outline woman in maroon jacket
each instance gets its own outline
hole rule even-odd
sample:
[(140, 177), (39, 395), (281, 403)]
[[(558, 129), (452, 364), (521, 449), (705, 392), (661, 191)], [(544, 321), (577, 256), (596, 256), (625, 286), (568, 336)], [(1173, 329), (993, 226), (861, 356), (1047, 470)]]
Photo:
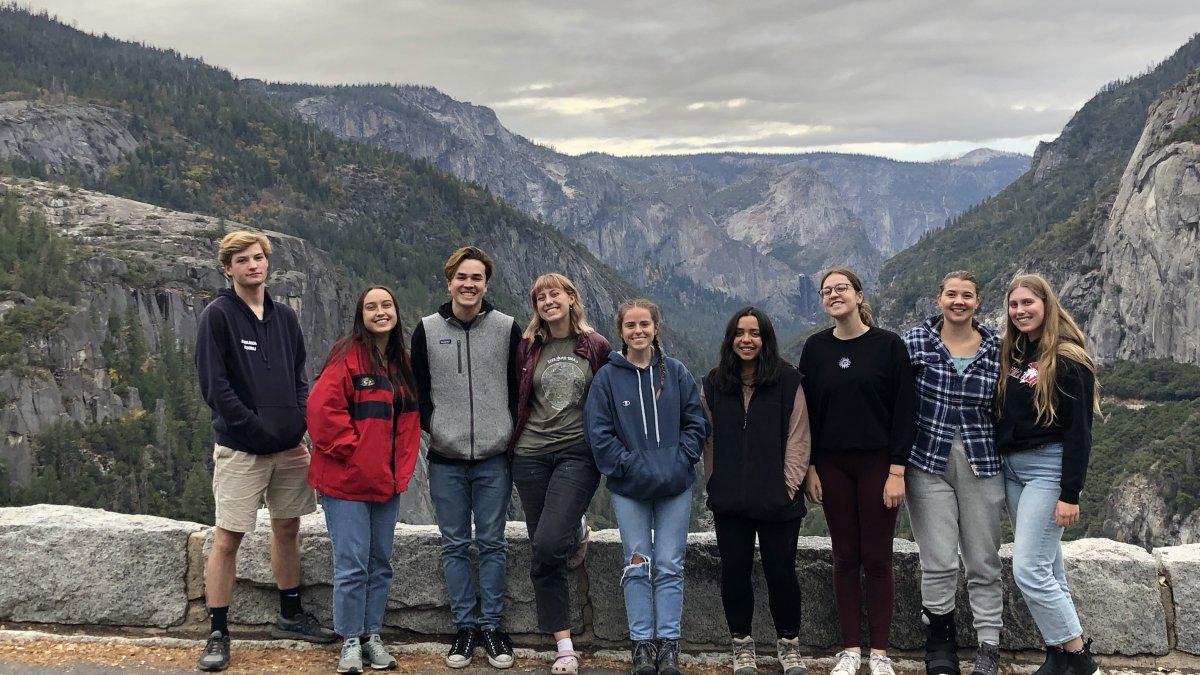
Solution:
[(363, 673), (364, 661), (374, 669), (396, 668), (396, 662), (385, 649), (379, 635), (392, 576), (391, 557), (400, 493), (406, 490), (419, 454), (420, 432), (413, 380), (393, 294), (387, 287), (372, 286), (359, 297), (349, 334), (336, 342), (308, 399), (307, 420), (313, 447), (308, 483), (320, 493), (333, 550), (334, 566), (334, 628), (345, 639), (338, 666), (339, 673)]
[(535, 595), (539, 629), (554, 635), (557, 651), (552, 673), (576, 673), (580, 662), (571, 642), (567, 570), (581, 562), (587, 535), (584, 513), (601, 478), (584, 436), (583, 407), (592, 375), (606, 363), (612, 346), (588, 324), (577, 288), (565, 275), (551, 273), (536, 278), (529, 296), (534, 314), (517, 349), (519, 383), (518, 418), (510, 446), (513, 479), (525, 511), (532, 550), (531, 579)]

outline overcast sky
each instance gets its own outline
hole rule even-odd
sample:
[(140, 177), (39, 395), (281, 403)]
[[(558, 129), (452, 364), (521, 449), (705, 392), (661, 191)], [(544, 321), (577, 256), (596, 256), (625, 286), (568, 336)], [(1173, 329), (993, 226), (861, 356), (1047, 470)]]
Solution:
[(246, 78), (323, 83), (395, 82), (431, 85), (458, 99), (494, 108), (507, 128), (568, 153), (658, 154), (729, 150), (787, 152), (825, 149), (917, 159), (944, 157), (982, 146), (1030, 153), (1038, 141), (1055, 138), (1072, 113), (1108, 81), (1137, 74), (1168, 56), (1200, 29), (1200, 3), (1196, 0), (1008, 0), (714, 1), (682, 0), (386, 0), (34, 0), (28, 6), (46, 9), (79, 28), (175, 49)]

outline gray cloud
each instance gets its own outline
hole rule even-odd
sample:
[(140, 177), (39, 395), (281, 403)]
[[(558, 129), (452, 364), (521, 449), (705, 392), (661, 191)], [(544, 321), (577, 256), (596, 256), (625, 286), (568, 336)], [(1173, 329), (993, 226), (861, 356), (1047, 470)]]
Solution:
[(567, 151), (690, 152), (716, 148), (779, 151), (825, 148), (876, 151), (911, 159), (985, 143), (1029, 150), (1036, 139), (1056, 135), (1077, 107), (1108, 81), (1138, 73), (1168, 56), (1200, 28), (1200, 3), (1190, 0), (1137, 3), (1109, 0), (1074, 3), (907, 0), (707, 2), (688, 0), (573, 2), (542, 0), (412, 0), (324, 2), (205, 0), (43, 0), (31, 2), (85, 29), (177, 49), (245, 77), (322, 83), (397, 82), (433, 85), (454, 97), (494, 107), (509, 129)]

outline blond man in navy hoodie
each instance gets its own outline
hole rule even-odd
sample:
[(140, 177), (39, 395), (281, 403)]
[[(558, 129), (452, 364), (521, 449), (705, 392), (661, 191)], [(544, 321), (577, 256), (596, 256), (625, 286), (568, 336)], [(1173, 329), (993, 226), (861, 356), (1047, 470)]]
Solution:
[(232, 287), (223, 289), (199, 316), (195, 358), (201, 394), (212, 410), (215, 447), (213, 488), (216, 513), (213, 548), (205, 569), (205, 594), (211, 623), (210, 636), (198, 662), (201, 670), (218, 671), (228, 667), (230, 646), (227, 614), (236, 576), (236, 554), (245, 533), (254, 531), (258, 507), (265, 502), (271, 515), (271, 562), (280, 593), (280, 611), (271, 636), (322, 643), (334, 642), (338, 635), (318, 625), (313, 615), (304, 612), (300, 602), (299, 517), (316, 510), (315, 495), (307, 483), (309, 452), (303, 442), (308, 385), (305, 369), (306, 355), (302, 333), (294, 310), (272, 300), (265, 287), (272, 245), (263, 234), (237, 231), (223, 237), (217, 257)]

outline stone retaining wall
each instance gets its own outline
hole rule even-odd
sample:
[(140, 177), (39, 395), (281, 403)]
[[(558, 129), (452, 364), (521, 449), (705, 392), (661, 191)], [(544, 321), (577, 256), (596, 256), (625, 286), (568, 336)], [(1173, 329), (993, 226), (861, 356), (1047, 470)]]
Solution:
[[(212, 537), (211, 528), (192, 523), (64, 506), (38, 506), (0, 509), (0, 621), (194, 630), (203, 620), (203, 565)], [(1084, 626), (1098, 654), (1160, 656), (1173, 652), (1200, 656), (1200, 545), (1145, 550), (1105, 539), (1087, 539), (1064, 544), (1068, 577)], [(397, 526), (394, 570), (385, 626), (419, 635), (444, 635), (450, 630), (448, 601), (441, 575), (439, 537), (435, 526)], [(617, 531), (594, 532), (586, 565), (572, 576), (573, 623), (583, 645), (618, 645), (627, 635), (623, 598), (619, 582), (624, 560)], [(684, 636), (691, 647), (723, 646), (728, 638), (720, 603), (718, 554), (713, 533), (690, 534), (686, 565)], [(832, 599), (829, 539), (802, 537), (797, 558), (804, 607), (801, 640), (812, 648), (827, 649), (835, 646), (837, 625)], [(274, 620), (278, 600), (269, 563), (269, 519), (261, 512), (258, 531), (246, 536), (238, 559), (238, 582), (229, 617), (235, 624), (264, 625)], [(331, 565), (330, 542), (320, 514), (301, 519), (302, 576), (304, 604), (324, 621), (331, 619)], [(896, 595), (893, 647), (911, 650), (921, 645), (919, 570), (915, 543), (895, 540)], [(536, 633), (533, 594), (528, 574), (530, 551), (523, 523), (509, 523), (508, 598), (505, 627), (519, 639)], [(1011, 576), (1011, 552), (1006, 546), (1003, 555), (1005, 596), (1003, 647), (1015, 650), (1040, 650), (1039, 636)], [(772, 639), (761, 568), (756, 576), (756, 636)], [(959, 584), (959, 638), (967, 645), (974, 641), (965, 589)]]

